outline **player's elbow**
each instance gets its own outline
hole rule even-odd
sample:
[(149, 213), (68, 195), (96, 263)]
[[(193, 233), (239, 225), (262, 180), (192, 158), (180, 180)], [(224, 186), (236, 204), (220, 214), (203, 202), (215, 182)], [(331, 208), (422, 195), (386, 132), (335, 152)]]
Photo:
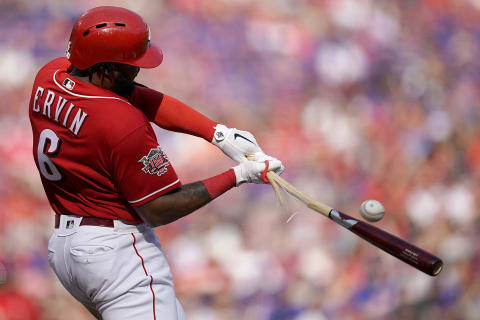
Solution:
[(188, 214), (190, 210), (189, 210), (188, 206), (181, 205), (180, 201), (173, 201), (176, 199), (171, 199), (168, 197), (159, 197), (147, 203), (137, 207), (135, 207), (137, 214), (141, 217), (144, 222), (153, 227), (165, 225), (175, 221), (186, 214)]
[(147, 223), (152, 226), (159, 226), (168, 224), (177, 220), (193, 212), (197, 209), (203, 206), (211, 200), (210, 196), (203, 183), (201, 182), (195, 182), (175, 189), (166, 194), (154, 199), (149, 202), (135, 208), (140, 217)]
[(159, 214), (158, 210), (154, 210), (154, 209), (144, 205), (145, 206), (140, 206), (135, 208), (135, 210), (145, 223), (152, 227), (155, 227), (165, 225), (171, 222), (170, 220), (169, 222), (165, 214)]

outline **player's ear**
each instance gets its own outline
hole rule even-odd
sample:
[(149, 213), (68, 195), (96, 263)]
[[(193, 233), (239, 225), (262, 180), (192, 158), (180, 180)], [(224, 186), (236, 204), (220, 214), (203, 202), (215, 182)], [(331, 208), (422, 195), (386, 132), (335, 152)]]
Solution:
[(114, 81), (116, 74), (115, 74), (118, 70), (118, 64), (116, 63), (105, 63), (103, 66), (102, 71), (103, 69), (104, 76), (112, 81)]

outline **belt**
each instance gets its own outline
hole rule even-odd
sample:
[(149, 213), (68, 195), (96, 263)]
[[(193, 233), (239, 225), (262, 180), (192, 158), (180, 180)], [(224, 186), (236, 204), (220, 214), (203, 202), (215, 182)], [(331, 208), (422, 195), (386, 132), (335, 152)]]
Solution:
[[(106, 219), (88, 216), (84, 217), (83, 217), (80, 223), (80, 226), (86, 226), (84, 225), (91, 226), (96, 226), (109, 227), (113, 228), (114, 226), (114, 221), (110, 219)], [(60, 224), (60, 215), (56, 214), (55, 217), (55, 228), (58, 229)]]

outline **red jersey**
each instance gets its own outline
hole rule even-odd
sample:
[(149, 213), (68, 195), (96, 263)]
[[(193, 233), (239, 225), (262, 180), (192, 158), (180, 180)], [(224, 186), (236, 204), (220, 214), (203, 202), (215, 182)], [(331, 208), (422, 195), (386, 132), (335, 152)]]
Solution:
[[(126, 99), (112, 92), (78, 80), (67, 73), (70, 63), (66, 58), (58, 58), (45, 65), (38, 73), (35, 79), (29, 106), (29, 113), (33, 134), (33, 154), (48, 199), (54, 211), (59, 214), (72, 214), (137, 222), (142, 221), (132, 207), (141, 205), (181, 185), (173, 167), (158, 143), (149, 121), (144, 112), (134, 106)], [(155, 97), (161, 100), (161, 93)]]

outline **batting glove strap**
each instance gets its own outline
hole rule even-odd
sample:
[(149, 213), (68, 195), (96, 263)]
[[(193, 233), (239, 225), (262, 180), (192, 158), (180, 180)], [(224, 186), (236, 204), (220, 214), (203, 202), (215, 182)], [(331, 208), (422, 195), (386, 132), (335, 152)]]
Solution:
[[(252, 160), (257, 161), (264, 161), (262, 162), (271, 161), (280, 161), (276, 158), (265, 154), (266, 153), (260, 152), (258, 152), (254, 154)], [(281, 162), (280, 163), (280, 167), (275, 169), (271, 168), (268, 169), (268, 171), (274, 171), (276, 174), (280, 175), (284, 172), (285, 168)], [(265, 173), (266, 175), (266, 170)]]
[(247, 161), (245, 156), (260, 152), (264, 153), (259, 146), (254, 136), (248, 131), (237, 130), (236, 128), (229, 128), (222, 124), (218, 124), (214, 127), (215, 131), (213, 136), (212, 143), (220, 149), (221, 149), (223, 153), (233, 160), (240, 163)]
[[(278, 170), (282, 166), (280, 161), (276, 159), (269, 161), (247, 161), (240, 164), (234, 167), (233, 168), (236, 178), (236, 187), (243, 183), (250, 183), (263, 184), (268, 183), (268, 179), (266, 177), (266, 170), (273, 171)], [(262, 173), (265, 176), (265, 181), (262, 177)]]
[(260, 177), (265, 183), (269, 183), (269, 181), (266, 175), (268, 171), (269, 167), (269, 161), (265, 160), (264, 162), (265, 164), (265, 168), (260, 175)]

